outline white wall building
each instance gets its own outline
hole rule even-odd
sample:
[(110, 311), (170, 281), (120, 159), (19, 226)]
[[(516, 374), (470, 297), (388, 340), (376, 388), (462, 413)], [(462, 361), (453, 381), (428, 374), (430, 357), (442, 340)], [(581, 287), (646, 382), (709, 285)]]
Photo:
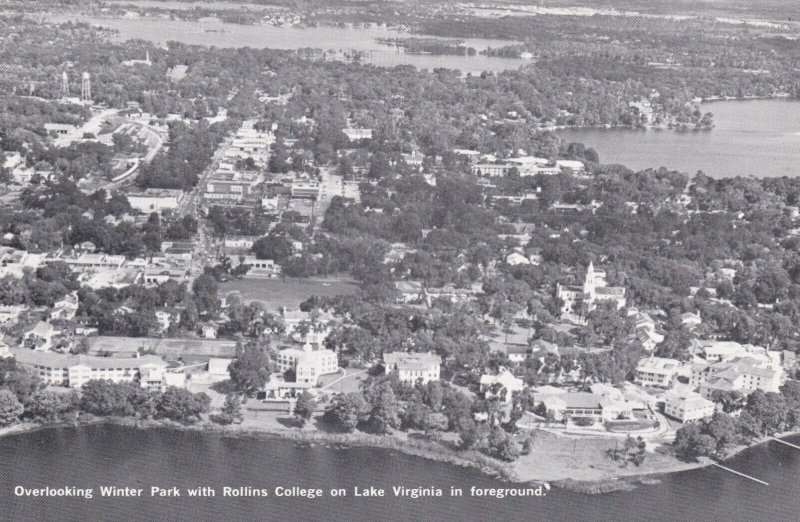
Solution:
[(647, 357), (640, 360), (637, 366), (635, 382), (642, 385), (666, 388), (670, 387), (680, 365), (679, 361), (672, 359), (657, 357)]
[(338, 357), (336, 353), (328, 349), (318, 350), (290, 348), (279, 351), (277, 359), (277, 364), (279, 372), (284, 373), (292, 369), (295, 374), (295, 381), (299, 383), (305, 383), (316, 385), (320, 376), (325, 374), (336, 373), (338, 370)]
[(384, 353), (383, 358), (385, 370), (385, 375), (397, 370), (400, 381), (409, 384), (414, 384), (420, 380), (423, 384), (440, 378), (441, 357), (430, 352), (420, 353), (393, 352), (389, 353)]
[[(159, 371), (163, 372), (167, 367), (167, 363), (157, 356), (148, 355), (130, 358), (110, 357), (100, 357), (85, 355), (75, 355), (19, 349), (11, 351), (18, 363), (32, 369), (46, 385), (79, 388), (91, 380), (108, 380), (116, 383), (127, 382), (137, 382), (143, 387), (150, 388), (159, 387), (164, 383), (156, 384), (155, 377)], [(146, 379), (141, 381), (141, 371), (145, 373)]]
[(185, 194), (182, 190), (174, 189), (162, 189), (148, 188), (144, 192), (136, 193), (129, 193), (126, 196), (131, 207), (143, 213), (161, 212), (163, 210), (172, 210), (177, 209)]
[(715, 409), (715, 404), (711, 401), (704, 398), (697, 393), (693, 392), (682, 393), (677, 391), (671, 391), (664, 394), (665, 410), (665, 414), (684, 423), (699, 420), (713, 416)]

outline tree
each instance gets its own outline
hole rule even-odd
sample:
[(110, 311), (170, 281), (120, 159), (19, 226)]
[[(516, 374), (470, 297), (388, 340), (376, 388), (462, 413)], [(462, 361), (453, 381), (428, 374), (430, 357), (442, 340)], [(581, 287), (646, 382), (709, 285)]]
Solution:
[(519, 450), (516, 443), (510, 435), (505, 432), (501, 427), (496, 426), (491, 431), (488, 438), (488, 448), (491, 455), (503, 461), (511, 462), (519, 457)]
[(327, 407), (323, 419), (337, 430), (349, 433), (353, 432), (361, 420), (366, 416), (370, 409), (370, 405), (366, 402), (360, 393), (354, 392), (336, 396)]
[(7, 426), (16, 422), (24, 410), (22, 403), (18, 400), (16, 395), (12, 391), (5, 389), (0, 389), (0, 426)]
[(236, 356), (229, 366), (229, 372), (232, 383), (236, 390), (250, 396), (261, 390), (269, 380), (271, 369), (271, 361), (267, 349), (254, 342), (237, 345)]
[(461, 448), (464, 449), (470, 449), (479, 446), (482, 442), (482, 433), (475, 421), (469, 417), (464, 417), (458, 420), (457, 431), (459, 436)]
[(219, 304), (218, 297), (218, 286), (216, 281), (211, 275), (204, 273), (196, 278), (192, 285), (192, 290), (198, 310), (202, 313), (213, 312), (217, 310)]
[(294, 413), (301, 426), (311, 418), (317, 406), (317, 400), (311, 393), (306, 390), (304, 390), (297, 398), (294, 409)]
[(522, 450), (521, 453), (523, 455), (528, 455), (532, 452), (533, 448), (533, 439), (530, 435), (524, 439)]
[(100, 416), (133, 416), (135, 413), (134, 406), (127, 401), (126, 384), (116, 384), (109, 381), (101, 380), (91, 380), (84, 384), (82, 388), (80, 408), (84, 412)]
[(202, 414), (208, 412), (210, 408), (210, 397), (203, 392), (194, 394), (185, 389), (174, 387), (169, 387), (160, 395), (156, 401), (155, 409), (157, 418), (165, 418), (184, 423), (192, 423), (198, 420)]
[(233, 393), (226, 395), (225, 401), (221, 410), (221, 414), (217, 417), (217, 421), (222, 424), (241, 423), (243, 419), (242, 410), (242, 404), (241, 400), (237, 394)]
[(33, 393), (28, 399), (25, 404), (25, 415), (33, 418), (49, 422), (54, 422), (60, 419), (62, 415), (76, 409), (79, 402), (79, 397), (74, 391), (67, 393), (63, 393), (51, 390), (41, 390)]
[(760, 434), (765, 435), (773, 435), (784, 430), (789, 416), (789, 409), (786, 401), (783, 396), (778, 393), (770, 392), (766, 393), (760, 390), (756, 390), (748, 396), (745, 407), (745, 411), (752, 415), (757, 424)]
[(695, 424), (686, 424), (677, 430), (674, 446), (676, 454), (679, 458), (689, 461), (697, 461), (698, 457), (711, 455), (716, 451), (717, 443), (710, 435), (703, 434), (699, 426)]
[[(13, 359), (8, 359), (4, 360), (0, 360), (0, 386), (13, 392), (21, 402), (25, 403), (30, 395), (41, 388), (43, 385), (41, 380), (37, 375), (23, 367), (16, 366)], [(2, 365), (9, 365), (10, 367), (4, 370)]]
[(701, 428), (702, 433), (709, 435), (715, 440), (715, 453), (721, 457), (725, 456), (729, 448), (735, 445), (738, 441), (739, 437), (736, 425), (733, 419), (725, 413), (716, 412), (711, 418), (704, 422)]
[(369, 430), (375, 433), (382, 434), (390, 433), (393, 429), (397, 429), (400, 425), (400, 405), (396, 398), (390, 382), (387, 380), (382, 380), (367, 387), (364, 391), (364, 395), (371, 408), (368, 416), (366, 420), (366, 424)]

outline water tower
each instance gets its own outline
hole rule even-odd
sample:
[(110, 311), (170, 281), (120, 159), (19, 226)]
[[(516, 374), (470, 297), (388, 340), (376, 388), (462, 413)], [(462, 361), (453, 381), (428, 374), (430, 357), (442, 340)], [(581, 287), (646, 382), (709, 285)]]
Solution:
[(81, 90), (81, 100), (86, 101), (91, 101), (92, 96), (91, 93), (91, 84), (90, 75), (87, 71), (82, 73)]
[(68, 75), (66, 71), (63, 71), (61, 77), (61, 81), (62, 93), (65, 97), (69, 95)]

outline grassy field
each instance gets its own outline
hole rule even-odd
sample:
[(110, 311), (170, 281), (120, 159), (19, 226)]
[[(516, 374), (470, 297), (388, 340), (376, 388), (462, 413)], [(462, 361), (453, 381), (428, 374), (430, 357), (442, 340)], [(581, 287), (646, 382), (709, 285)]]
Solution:
[(261, 301), (271, 310), (278, 310), (283, 307), (296, 308), (304, 301), (312, 296), (332, 297), (338, 295), (355, 293), (358, 287), (352, 280), (341, 277), (329, 277), (327, 278), (277, 278), (273, 279), (259, 278), (250, 278), (236, 279), (220, 284), (219, 289), (221, 296), (233, 291), (241, 292), (244, 302)]

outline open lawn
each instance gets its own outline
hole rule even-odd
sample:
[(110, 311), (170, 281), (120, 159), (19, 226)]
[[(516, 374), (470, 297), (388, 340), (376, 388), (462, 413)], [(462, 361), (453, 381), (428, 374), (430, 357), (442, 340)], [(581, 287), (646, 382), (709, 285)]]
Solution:
[[(625, 439), (606, 437), (559, 437), (550, 433), (539, 431), (533, 431), (532, 436), (534, 442), (532, 452), (528, 455), (522, 456), (511, 465), (520, 479), (556, 481), (561, 480), (591, 481), (604, 480), (626, 476), (684, 470), (696, 467), (697, 464), (683, 463), (671, 456), (663, 454), (649, 442), (645, 461), (639, 468), (631, 463), (624, 467), (607, 456), (607, 450), (622, 447)], [(520, 434), (517, 439), (523, 441), (526, 434)]]
[(271, 310), (278, 310), (283, 307), (296, 308), (304, 301), (312, 296), (330, 297), (343, 294), (347, 295), (354, 294), (358, 288), (355, 282), (344, 277), (332, 277), (325, 278), (251, 278), (235, 279), (218, 285), (221, 296), (233, 291), (241, 292), (244, 302), (261, 301)]
[(171, 338), (145, 338), (98, 336), (88, 338), (90, 354), (96, 355), (105, 352), (115, 354), (124, 354), (128, 355), (136, 352), (140, 349), (160, 355), (166, 359), (175, 361), (179, 359), (186, 364), (191, 364), (207, 362), (210, 357), (232, 358), (235, 353), (236, 343), (230, 340), (222, 340)]

